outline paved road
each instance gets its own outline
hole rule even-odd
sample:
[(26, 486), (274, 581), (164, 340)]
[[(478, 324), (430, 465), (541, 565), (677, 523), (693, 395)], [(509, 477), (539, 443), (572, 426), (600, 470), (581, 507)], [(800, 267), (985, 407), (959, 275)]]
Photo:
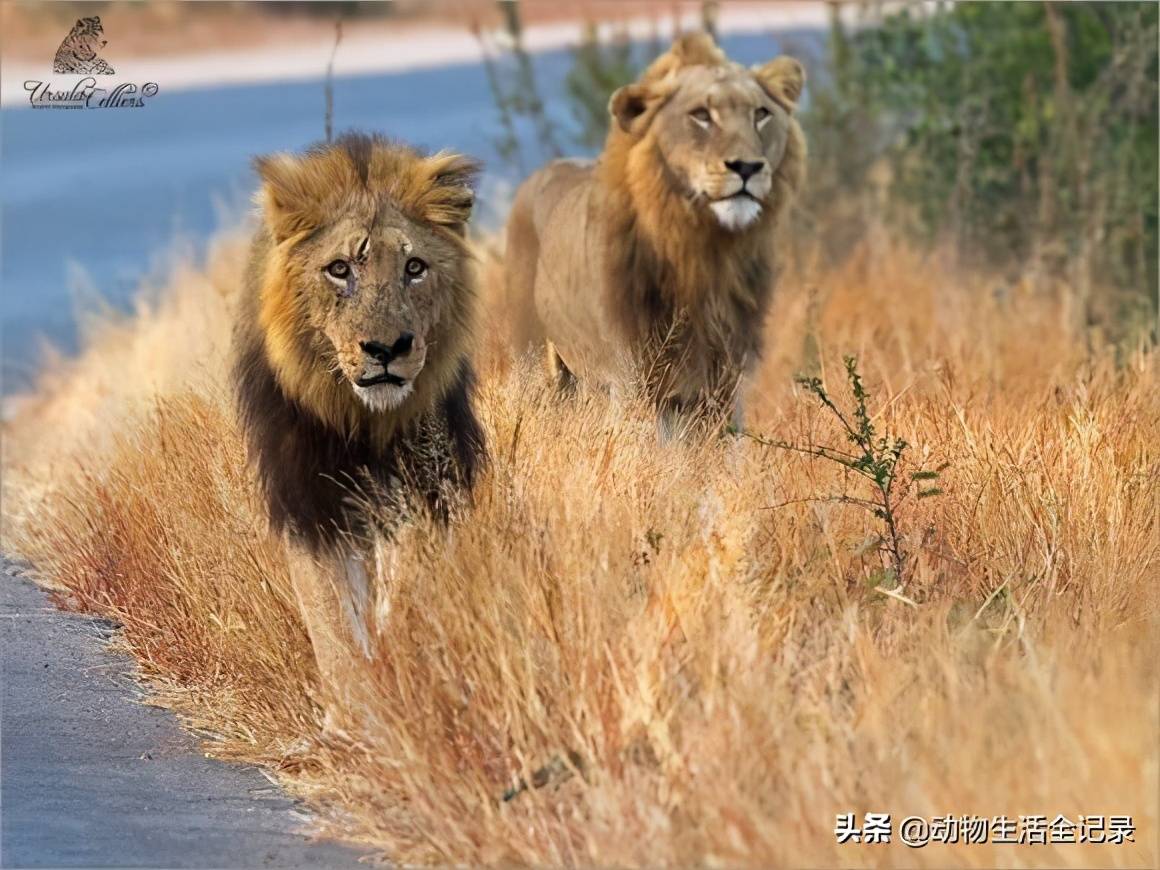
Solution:
[[(37, 367), (29, 363), (42, 335), (67, 351), (75, 350), (77, 303), (88, 310), (94, 296), (125, 309), (145, 278), (162, 285), (171, 259), (189, 248), (197, 252), (222, 224), (247, 213), (255, 180), (249, 164), (253, 155), (304, 146), (322, 137), (324, 112), (322, 82), (304, 75), (305, 80), (171, 92), (162, 80), (159, 93), (145, 108), (128, 110), (60, 111), (7, 107), (0, 111), (0, 223), (5, 231), (0, 235), (0, 344), (4, 391), (26, 385)], [(343, 77), (334, 82), (334, 129), (373, 128), (429, 149), (456, 148), (478, 157), (486, 165), (472, 222), (475, 227), (500, 225), (506, 213), (511, 186), (552, 154), (525, 119), (515, 125), (520, 160), (502, 158), (496, 143), (502, 129), (485, 68), (477, 62), (394, 73)], [(557, 145), (570, 155), (588, 154), (574, 139), (576, 124), (564, 96), (573, 53), (558, 49), (533, 56), (537, 86), (559, 127)], [(821, 50), (824, 30), (789, 33), (731, 35), (722, 40), (731, 57), (743, 63), (763, 62), (784, 48)], [(505, 89), (513, 88), (515, 71), (507, 61), (500, 71)], [(141, 81), (128, 61), (117, 68), (127, 81)]]
[(255, 770), (206, 759), (169, 713), (133, 702), (130, 660), (108, 654), (101, 645), (110, 628), (102, 622), (54, 610), (42, 591), (16, 576), (8, 562), (0, 566), (0, 648), (3, 678), (0, 706), (0, 867), (354, 867), (360, 854), (333, 843), (313, 843), (299, 832), (304, 824), (291, 813), (295, 804)]

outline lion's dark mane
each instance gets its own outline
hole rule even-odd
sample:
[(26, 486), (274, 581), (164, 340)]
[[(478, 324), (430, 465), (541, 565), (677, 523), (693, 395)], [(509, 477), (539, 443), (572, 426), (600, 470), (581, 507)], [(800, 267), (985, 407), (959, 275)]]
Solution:
[(470, 487), (485, 457), (484, 436), (471, 404), (475, 373), (465, 359), (450, 387), (432, 410), (414, 420), (383, 448), (376, 447), (365, 430), (345, 435), (330, 428), (283, 392), (267, 360), (260, 333), (254, 324), (242, 324), (236, 337), (233, 373), (236, 399), (250, 457), (255, 464), (268, 507), (272, 530), (290, 532), (313, 553), (330, 550), (351, 536), (362, 537), (373, 522), (368, 507), (397, 499), (400, 483), (412, 493), (421, 496), (434, 512), (446, 517), (448, 489)]

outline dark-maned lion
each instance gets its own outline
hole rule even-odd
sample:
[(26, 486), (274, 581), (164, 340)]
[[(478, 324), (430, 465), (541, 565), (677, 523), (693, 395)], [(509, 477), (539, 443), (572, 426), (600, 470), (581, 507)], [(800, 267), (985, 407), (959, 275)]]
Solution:
[(793, 114), (806, 78), (800, 62), (784, 56), (751, 70), (731, 62), (706, 34), (682, 37), (632, 84), (615, 91), (610, 100), (612, 123), (603, 154), (596, 163), (556, 160), (530, 177), (518, 191), (507, 227), (506, 267), (509, 306), (518, 313), (517, 344), (547, 343), (550, 364), (565, 385), (575, 376), (609, 386), (637, 378), (656, 403), (666, 432), (680, 411), (695, 410), (723, 418), (732, 403), (734, 421), (740, 425), (739, 381), (759, 358), (763, 323), (774, 284), (774, 229), (802, 182), (805, 166), (805, 139)]
[(429, 157), (375, 136), (350, 134), (300, 155), (278, 154), (258, 159), (262, 224), (254, 238), (235, 335), (233, 372), (240, 418), (267, 502), (272, 529), (285, 534), (307, 556), (293, 572), (294, 585), (324, 678), (330, 678), (359, 637), (368, 597), (364, 567), (368, 504), (391, 507), (401, 488), (421, 495), (437, 510), (445, 510), (448, 489), (469, 486), (484, 455), (483, 436), (471, 404), (473, 374), (468, 355), (477, 294), (464, 234), (473, 203), (473, 163), (458, 155), (442, 153)]

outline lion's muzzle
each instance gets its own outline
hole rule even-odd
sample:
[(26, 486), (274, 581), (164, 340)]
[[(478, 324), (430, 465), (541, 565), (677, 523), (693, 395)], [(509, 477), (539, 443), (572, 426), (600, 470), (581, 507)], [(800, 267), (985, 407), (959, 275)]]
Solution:
[(406, 383), (406, 378), (389, 371), (390, 364), (399, 358), (411, 353), (415, 337), (409, 332), (403, 332), (391, 346), (375, 341), (360, 342), (361, 349), (369, 359), (365, 362), (363, 375), (355, 380), (356, 385), (363, 388), (383, 383), (401, 386)]
[(426, 360), (426, 345), (421, 338), (405, 331), (391, 344), (370, 340), (358, 342), (360, 361), (348, 368), (348, 374), (355, 392), (361, 401), (373, 410), (378, 411), (398, 407), (414, 391), (414, 381), (423, 368)]
[(763, 160), (750, 160), (736, 159), (724, 161), (724, 185), (716, 191), (709, 205), (721, 226), (730, 231), (739, 232), (754, 224), (762, 212), (764, 198), (769, 193), (772, 178), (768, 163)]

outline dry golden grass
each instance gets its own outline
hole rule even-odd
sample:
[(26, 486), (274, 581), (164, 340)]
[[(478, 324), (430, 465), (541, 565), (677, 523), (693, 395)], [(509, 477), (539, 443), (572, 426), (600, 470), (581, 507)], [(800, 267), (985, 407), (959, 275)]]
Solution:
[[(479, 864), (845, 866), (1156, 866), (1158, 773), (1157, 579), (1160, 574), (1160, 381), (1155, 353), (1143, 349), (1121, 357), (1070, 331), (1066, 292), (1048, 298), (954, 274), (902, 247), (879, 241), (837, 272), (806, 265), (785, 276), (769, 329), (770, 349), (748, 407), (752, 430), (795, 441), (841, 444), (835, 424), (792, 384), (795, 371), (813, 369), (845, 400), (840, 355), (858, 355), (881, 426), (907, 439), (926, 468), (947, 462), (941, 497), (903, 503), (899, 517), (913, 560), (901, 600), (874, 587), (883, 561), (866, 543), (879, 521), (854, 505), (807, 499), (859, 490), (835, 465), (733, 437), (659, 447), (649, 413), (596, 396), (557, 401), (536, 367), (507, 355), (494, 322), (483, 332), (481, 405), (493, 458), (473, 500), (447, 530), (418, 519), (379, 549), (373, 660), (351, 660), (346, 732), (322, 736), (315, 669), (286, 575), (286, 553), (267, 539), (222, 380), (231, 293), (244, 254), (236, 240), (222, 243), (205, 272), (180, 275), (159, 307), (96, 331), (80, 361), (57, 363), (6, 430), (6, 539), (70, 605), (117, 619), (159, 702), (211, 734), (209, 752), (267, 765), (316, 808), (326, 832), (370, 844), (395, 861)], [(918, 815), (1133, 814), (1138, 829), (1134, 845), (928, 846), (835, 845), (836, 812)]]

